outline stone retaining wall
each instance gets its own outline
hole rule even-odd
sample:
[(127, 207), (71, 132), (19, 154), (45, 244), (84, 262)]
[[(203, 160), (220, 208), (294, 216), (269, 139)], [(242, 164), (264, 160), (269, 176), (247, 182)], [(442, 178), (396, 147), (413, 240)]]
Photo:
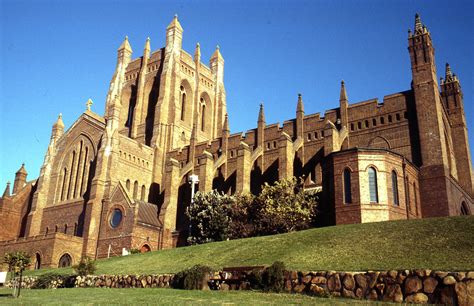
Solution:
[[(389, 271), (363, 272), (346, 272), (324, 271), (307, 272), (289, 271), (285, 273), (285, 292), (302, 293), (323, 297), (328, 296), (391, 302), (422, 303), (454, 305), (474, 305), (474, 272), (449, 272), (426, 270), (393, 270)], [(94, 275), (82, 277), (77, 276), (74, 283), (75, 287), (137, 288), (171, 288), (174, 275), (169, 274), (161, 275)], [(250, 288), (250, 283), (245, 274), (240, 274), (238, 279), (229, 272), (211, 272), (209, 284), (212, 289), (217, 288), (221, 290), (246, 290)], [(35, 278), (24, 277), (23, 282), (25, 288), (31, 288)], [(55, 288), (61, 285), (61, 281), (54, 281), (50, 287)]]

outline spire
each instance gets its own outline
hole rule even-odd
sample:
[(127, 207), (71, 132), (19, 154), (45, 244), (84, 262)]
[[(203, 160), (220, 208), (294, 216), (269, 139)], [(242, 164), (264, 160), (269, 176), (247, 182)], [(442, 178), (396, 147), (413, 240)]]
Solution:
[(130, 52), (131, 53), (133, 52), (130, 44), (128, 40), (128, 35), (127, 37), (126, 35), (124, 40), (118, 49), (119, 51), (122, 50), (126, 50)]
[(230, 132), (229, 124), (228, 119), (228, 115), (226, 112), (223, 126), (223, 131), (226, 132)]
[(303, 112), (304, 114), (304, 106), (301, 93), (299, 93), (298, 96), (297, 109), (297, 113), (299, 112)]
[(4, 198), (6, 197), (10, 197), (10, 181), (8, 181), (6, 185), (6, 187), (2, 197)]
[(201, 54), (200, 46), (199, 41), (196, 45), (194, 56), (194, 60), (199, 63), (200, 62)]
[(53, 127), (55, 127), (64, 128), (64, 124), (62, 118), (62, 113), (59, 113), (57, 121), (54, 123)]
[(451, 82), (455, 80), (454, 79), (449, 63), (446, 63), (445, 81), (447, 84), (447, 82)]
[(340, 97), (340, 101), (348, 101), (347, 95), (345, 87), (345, 83), (343, 79), (341, 82)]
[(26, 175), (28, 174), (24, 166), (26, 165), (23, 163), (22, 164), (22, 165), (18, 171), (17, 170), (16, 174), (22, 174)]
[(265, 122), (264, 110), (263, 103), (262, 104), (261, 102), (260, 107), (258, 118), (258, 122), (260, 123), (261, 122)]
[(422, 24), (421, 19), (418, 13), (416, 13), (415, 18), (415, 27), (414, 34), (417, 35), (422, 34), (427, 32), (427, 28)]
[(173, 19), (170, 23), (167, 28), (167, 30), (173, 29), (177, 29), (181, 31), (182, 33), (183, 29), (178, 19), (178, 15), (176, 14), (175, 14)]
[(211, 57), (211, 61), (215, 60), (216, 59), (224, 61), (222, 60), (224, 60), (221, 54), (219, 45), (216, 45), (216, 48), (212, 56)]
[(150, 47), (150, 37), (147, 37), (144, 48), (144, 52), (145, 54), (147, 50), (149, 52), (151, 48)]

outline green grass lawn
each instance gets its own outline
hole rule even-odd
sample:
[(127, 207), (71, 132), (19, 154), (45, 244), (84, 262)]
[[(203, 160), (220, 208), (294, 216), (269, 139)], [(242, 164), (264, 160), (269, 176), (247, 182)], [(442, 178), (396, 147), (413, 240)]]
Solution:
[(95, 288), (75, 288), (73, 289), (59, 289), (25, 290), (21, 291), (21, 296), (17, 299), (10, 298), (11, 290), (4, 289), (0, 289), (0, 304), (24, 305), (73, 304), (82, 304), (86, 305), (97, 304), (102, 304), (106, 305), (115, 304), (125, 304), (129, 305), (144, 304), (161, 305), (165, 304), (174, 305), (207, 305), (211, 304), (222, 305), (300, 305), (345, 305), (349, 304), (360, 305), (377, 305), (373, 302), (350, 300), (338, 298), (319, 298), (298, 294), (286, 294), (266, 293), (251, 291), (198, 291), (167, 289), (117, 289)]
[[(208, 265), (217, 269), (230, 266), (269, 265), (278, 260), (283, 261), (289, 269), (302, 270), (326, 270), (349, 271), (425, 268), (429, 269), (454, 271), (459, 270), (474, 270), (474, 260), (472, 255), (474, 250), (474, 216), (435, 218), (337, 226), (313, 229), (285, 234), (213, 243), (113, 258), (97, 262), (97, 274), (133, 274), (172, 273), (197, 264)], [(29, 273), (34, 274), (50, 272), (50, 268)], [(57, 269), (61, 273), (72, 273), (72, 269)]]

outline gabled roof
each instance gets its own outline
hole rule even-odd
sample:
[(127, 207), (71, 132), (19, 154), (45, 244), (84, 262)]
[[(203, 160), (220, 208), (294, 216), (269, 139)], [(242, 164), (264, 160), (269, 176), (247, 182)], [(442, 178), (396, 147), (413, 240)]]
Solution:
[(161, 224), (159, 220), (159, 209), (157, 205), (140, 200), (135, 200), (135, 204), (138, 205), (138, 215), (137, 222), (153, 226), (160, 227), (161, 227)]

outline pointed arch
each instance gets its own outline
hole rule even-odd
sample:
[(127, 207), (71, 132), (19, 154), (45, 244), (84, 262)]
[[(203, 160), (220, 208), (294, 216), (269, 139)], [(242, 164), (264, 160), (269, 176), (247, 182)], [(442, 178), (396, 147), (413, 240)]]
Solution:
[(211, 132), (213, 125), (213, 109), (211, 99), (208, 93), (207, 92), (203, 92), (200, 96), (199, 102), (200, 122), (200, 130), (203, 132), (207, 133)]
[(370, 200), (371, 203), (377, 203), (379, 202), (378, 193), (377, 170), (373, 167), (369, 167), (367, 171), (368, 173), (369, 190)]
[(177, 103), (175, 106), (176, 108), (176, 117), (188, 125), (192, 125), (192, 117), (193, 91), (191, 85), (185, 78), (181, 83), (178, 89), (179, 95), (179, 99), (176, 99)]

